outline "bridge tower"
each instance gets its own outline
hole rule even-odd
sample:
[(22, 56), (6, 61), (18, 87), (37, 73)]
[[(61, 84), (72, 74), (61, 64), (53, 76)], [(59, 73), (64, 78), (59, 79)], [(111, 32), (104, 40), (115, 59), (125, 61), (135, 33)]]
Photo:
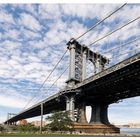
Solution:
[[(67, 44), (70, 52), (70, 58), (69, 75), (69, 79), (65, 82), (67, 83), (67, 87), (71, 88), (75, 86), (76, 83), (81, 82), (85, 79), (86, 79), (86, 66), (87, 60), (91, 61), (93, 65), (94, 69), (94, 74), (101, 71), (105, 68), (105, 65), (109, 62), (106, 58), (99, 54), (94, 52), (87, 47), (87, 46), (79, 44), (73, 37)], [(72, 93), (68, 95), (67, 96), (66, 106), (66, 110), (71, 112), (71, 119), (74, 120), (74, 111), (75, 107), (74, 100), (74, 95), (77, 93)], [(83, 105), (78, 106), (81, 107), (83, 107)], [(86, 109), (82, 110), (83, 111)], [(80, 108), (79, 110), (81, 110)]]
[(73, 86), (78, 82), (82, 82), (86, 77), (86, 64), (87, 60), (91, 61), (93, 65), (94, 69), (94, 74), (95, 74), (105, 69), (106, 64), (109, 63), (109, 60), (105, 57), (98, 53), (96, 53), (91, 50), (86, 46), (85, 45), (81, 45), (73, 38), (67, 43), (70, 54), (70, 59), (69, 74), (69, 78), (67, 82), (68, 86), (72, 87)]
[[(11, 119), (11, 118), (17, 114), (14, 113), (7, 113), (7, 120)], [(12, 122), (14, 123), (7, 123), (9, 126), (9, 124), (13, 124), (16, 125), (16, 122)]]
[[(75, 126), (76, 129), (82, 131), (91, 133), (92, 131), (97, 132), (97, 131), (101, 132), (105, 130), (108, 132), (119, 132), (119, 130), (113, 126), (109, 124), (108, 117), (108, 105), (106, 102), (102, 103), (98, 102), (94, 103), (91, 102), (90, 105), (92, 108), (91, 119), (89, 123), (87, 122), (86, 117), (86, 100), (78, 101), (75, 99), (75, 95), (78, 94), (75, 90), (75, 92), (69, 92), (66, 94), (66, 110), (70, 112), (70, 118), (74, 121), (76, 121)], [(70, 60), (69, 73), (69, 77), (67, 81), (66, 81), (68, 89), (69, 88), (73, 88), (76, 84), (81, 82), (85, 80), (83, 79), (86, 79), (86, 64), (88, 60), (93, 64), (94, 70), (94, 74), (98, 73), (104, 70), (106, 66), (109, 62), (109, 60), (105, 57), (98, 53), (94, 52), (87, 47), (87, 46), (79, 44), (73, 37), (68, 43), (67, 43), (70, 54)], [(77, 109), (77, 116), (78, 116), (75, 120), (74, 110)], [(82, 89), (81, 92), (83, 92)]]

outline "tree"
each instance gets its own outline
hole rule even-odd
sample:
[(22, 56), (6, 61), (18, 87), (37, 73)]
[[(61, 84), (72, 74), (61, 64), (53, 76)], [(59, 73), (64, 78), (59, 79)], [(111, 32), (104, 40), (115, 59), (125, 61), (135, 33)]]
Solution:
[(47, 126), (47, 128), (48, 128), (53, 131), (68, 131), (72, 132), (73, 130), (73, 122), (69, 117), (69, 112), (67, 111), (63, 112), (53, 112), (52, 115), (47, 117), (46, 120), (48, 120), (50, 122)]
[(0, 132), (4, 131), (5, 129), (1, 124), (0, 127)]
[(22, 125), (18, 126), (18, 130), (24, 132), (34, 132), (39, 130), (39, 129), (35, 127), (35, 126), (30, 123), (29, 123), (25, 125)]

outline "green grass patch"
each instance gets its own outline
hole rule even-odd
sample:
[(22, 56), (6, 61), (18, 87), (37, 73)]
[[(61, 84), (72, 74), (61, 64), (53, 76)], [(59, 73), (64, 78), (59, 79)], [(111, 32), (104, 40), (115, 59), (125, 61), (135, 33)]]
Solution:
[(133, 135), (123, 134), (95, 134), (97, 133), (93, 134), (67, 134), (61, 133), (63, 134), (59, 133), (42, 133), (44, 134), (28, 132), (26, 133), (27, 132), (22, 133), (24, 132), (19, 133), (21, 132), (10, 133), (2, 132), (4, 133), (0, 133), (0, 137), (84, 137), (82, 136), (87, 137), (111, 137), (109, 136), (113, 137), (111, 136), (115, 137), (113, 136), (118, 137), (123, 136), (123, 137), (125, 136), (130, 137), (134, 136), (132, 137), (138, 137), (136, 136), (140, 137), (140, 135), (136, 135), (132, 134)]
[[(60, 134), (56, 133), (51, 133), (53, 134), (49, 133), (51, 134), (43, 133), (45, 134), (41, 134), (37, 133), (39, 134), (35, 133), (0, 133), (0, 137), (64, 137), (62, 136), (66, 137), (70, 137), (74, 136), (72, 137), (80, 136), (82, 135), (74, 134), (62, 134), (58, 133)], [(83, 136), (85, 136), (84, 134)]]

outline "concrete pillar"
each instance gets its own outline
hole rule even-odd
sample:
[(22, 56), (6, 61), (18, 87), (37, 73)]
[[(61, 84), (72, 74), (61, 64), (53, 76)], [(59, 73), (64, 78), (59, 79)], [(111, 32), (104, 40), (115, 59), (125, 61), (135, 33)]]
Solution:
[(96, 64), (95, 68), (96, 66), (96, 73), (100, 72), (100, 62), (99, 57), (96, 61), (95, 66)]
[(101, 111), (100, 108), (101, 110), (100, 105), (96, 105), (98, 104), (94, 105), (91, 105), (92, 108), (91, 117), (90, 123), (101, 123), (101, 119), (100, 112)]
[(83, 54), (82, 58), (83, 56), (82, 60), (82, 82), (85, 78), (86, 80), (86, 59), (87, 55), (87, 51), (86, 49), (83, 53)]
[(40, 126), (40, 133), (42, 133), (43, 120), (43, 103), (41, 103), (40, 107), (41, 105), (41, 110), (40, 108), (41, 112), (39, 113), (41, 113), (41, 117)]
[(70, 111), (70, 100), (67, 96), (66, 99), (66, 111)]
[(101, 70), (103, 71), (105, 68), (105, 64), (102, 64)]
[(98, 73), (97, 72), (97, 70), (95, 62), (93, 62), (94, 70), (94, 74)]
[(104, 70), (105, 66), (106, 65), (102, 62), (101, 55), (97, 60), (97, 64), (96, 65), (98, 72), (100, 72)]
[(86, 106), (84, 102), (80, 104), (78, 108), (79, 108), (79, 112), (78, 117), (79, 115), (78, 122), (81, 123), (87, 123), (86, 114)]
[(91, 118), (90, 123), (97, 124), (103, 123), (104, 124), (109, 124), (108, 117), (108, 113), (107, 108), (108, 110), (108, 105), (94, 104), (95, 105), (91, 105), (92, 109)]
[(76, 48), (75, 44), (70, 44), (69, 48), (70, 52), (70, 61), (69, 74), (69, 79), (75, 79), (75, 46)]
[(101, 113), (101, 119), (104, 124), (110, 124), (108, 118), (108, 105), (106, 105), (102, 106), (101, 110), (102, 108)]
[(69, 103), (69, 107), (70, 117), (73, 122), (75, 120), (74, 113), (75, 105), (74, 100), (75, 102), (74, 97), (75, 96), (70, 96), (69, 98), (70, 102)]

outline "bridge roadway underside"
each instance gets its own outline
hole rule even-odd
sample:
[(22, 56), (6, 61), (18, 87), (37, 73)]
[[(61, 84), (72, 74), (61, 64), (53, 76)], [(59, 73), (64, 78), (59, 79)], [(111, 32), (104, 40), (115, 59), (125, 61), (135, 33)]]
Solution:
[[(74, 93), (75, 95), (75, 106), (77, 107), (80, 103), (85, 102), (86, 105), (96, 104), (96, 102), (101, 103), (110, 104), (126, 98), (134, 97), (140, 95), (140, 60), (133, 63), (115, 71), (96, 79), (76, 87), (82, 91), (78, 93)], [(59, 94), (55, 96), (54, 96), (49, 100), (47, 99), (43, 101), (44, 110), (43, 114), (48, 114), (53, 111), (56, 110), (65, 110), (66, 108), (66, 98), (63, 94), (68, 95), (72, 94), (71, 91), (67, 93)], [(9, 123), (16, 122), (19, 120), (33, 117), (38, 116), (40, 116), (41, 112), (41, 108), (40, 103), (30, 108), (25, 110), (12, 118), (6, 121), (5, 123)], [(83, 83), (85, 83), (84, 80)]]
[(140, 96), (140, 61), (138, 61), (130, 65), (129, 65), (121, 69), (102, 77), (98, 79), (88, 83), (82, 86), (82, 93), (81, 93), (77, 96), (76, 103), (80, 102), (84, 102), (82, 101), (85, 100), (87, 106), (97, 102), (110, 104), (113, 103), (117, 102), (120, 100), (127, 98), (135, 97), (136, 96)]
[[(16, 122), (20, 120), (34, 117), (39, 116), (40, 116), (41, 112), (41, 106), (42, 105), (38, 104), (36, 105), (32, 108), (30, 110), (30, 108), (21, 112), (17, 115), (8, 120), (8, 123)], [(66, 106), (65, 101), (62, 100), (58, 102), (55, 98), (54, 100), (52, 100), (43, 104), (43, 113), (44, 115), (47, 114), (51, 113), (53, 111), (58, 111), (65, 110)]]

